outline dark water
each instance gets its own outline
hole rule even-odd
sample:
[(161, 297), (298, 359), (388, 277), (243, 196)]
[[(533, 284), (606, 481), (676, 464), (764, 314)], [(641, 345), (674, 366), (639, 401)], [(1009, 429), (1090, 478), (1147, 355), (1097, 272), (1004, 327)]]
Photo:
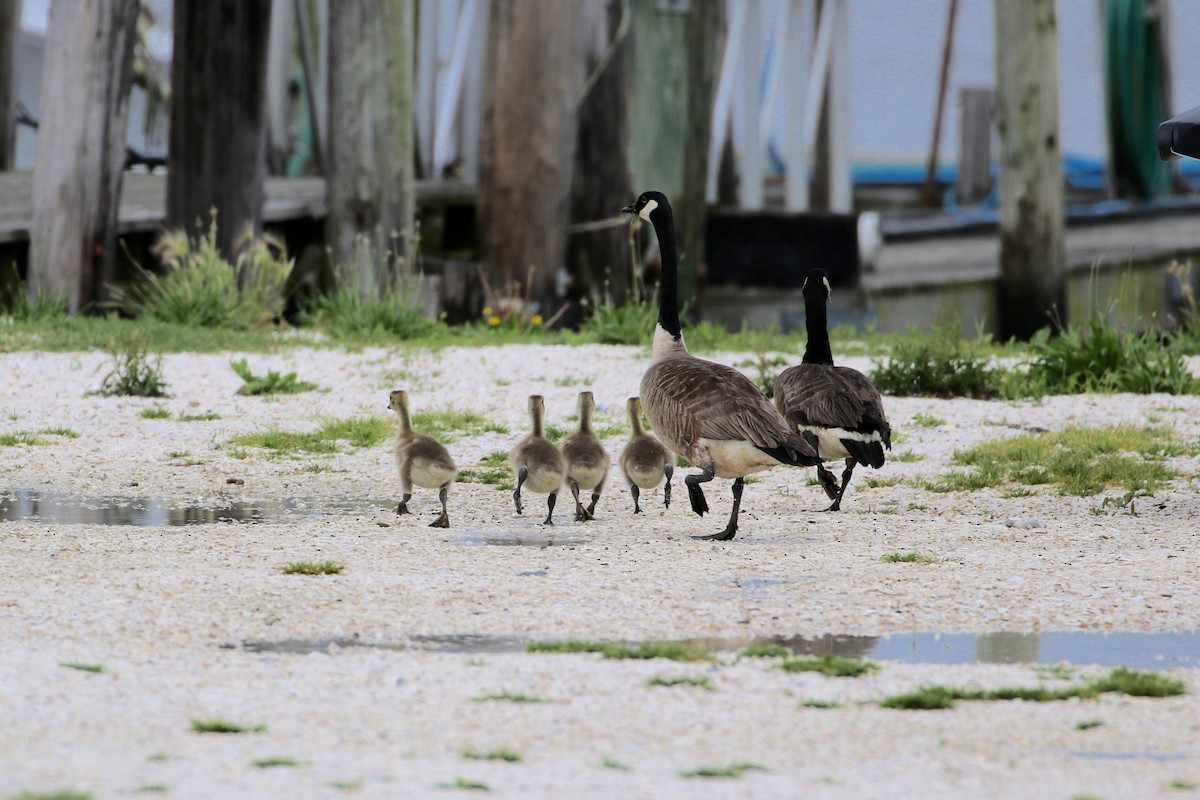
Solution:
[[(982, 634), (946, 634), (922, 633), (887, 636), (826, 636), (808, 639), (800, 637), (714, 638), (675, 640), (709, 652), (732, 654), (751, 645), (781, 644), (794, 655), (819, 655), (825, 653), (883, 661), (924, 664), (1025, 663), (1119, 666), (1142, 669), (1200, 668), (1200, 632), (1152, 634), (1132, 633), (1067, 632), (1031, 634), (1002, 632)], [(532, 639), (513, 636), (465, 635), (427, 635), (391, 643), (368, 643), (357, 639), (287, 640), (272, 642), (245, 642), (241, 646), (245, 651), (259, 653), (328, 653), (336, 648), (363, 647), (397, 650), (420, 650), (450, 654), (520, 653)], [(225, 645), (226, 649), (236, 649), (238, 645)]]

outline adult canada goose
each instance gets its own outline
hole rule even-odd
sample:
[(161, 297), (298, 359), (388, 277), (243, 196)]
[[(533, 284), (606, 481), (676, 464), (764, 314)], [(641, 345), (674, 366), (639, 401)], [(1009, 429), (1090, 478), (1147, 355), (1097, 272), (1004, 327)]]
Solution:
[[(566, 481), (572, 492), (576, 505), (575, 521), (585, 521), (594, 519), (593, 515), (610, 467), (611, 459), (599, 438), (592, 429), (591, 420), (596, 405), (591, 391), (582, 391), (578, 397), (578, 428), (564, 439), (561, 449), (566, 468)], [(592, 492), (590, 505), (585, 509), (580, 500), (580, 490)]]
[(410, 513), (406, 505), (411, 498), (413, 485), (425, 488), (438, 489), (442, 512), (429, 526), (434, 527), (449, 528), (447, 505), (448, 490), (457, 473), (457, 467), (444, 446), (433, 437), (415, 432), (412, 428), (407, 391), (395, 390), (390, 393), (389, 408), (397, 413), (400, 419), (396, 448), (396, 460), (401, 482), (403, 497), (396, 510), (401, 515)]
[(777, 378), (774, 399), (777, 407), (785, 417), (816, 450), (823, 460), (845, 458), (845, 465), (840, 486), (832, 473), (822, 465), (818, 465), (818, 476), (832, 503), (828, 510), (837, 512), (856, 463), (862, 463), (877, 469), (885, 463), (884, 447), (890, 450), (891, 430), (886, 418), (880, 394), (868, 378), (853, 368), (834, 366), (827, 326), (827, 302), (831, 292), (827, 272), (819, 269), (808, 272), (802, 287), (806, 310), (807, 344), (801, 364), (787, 369)]
[(677, 255), (671, 208), (665, 194), (649, 191), (622, 210), (650, 222), (655, 230), (661, 254), (660, 310), (652, 347), (651, 364), (641, 380), (640, 393), (646, 416), (662, 442), (703, 471), (684, 478), (693, 511), (702, 516), (709, 509), (700, 484), (717, 477), (734, 479), (732, 490), (734, 502), (727, 528), (713, 535), (692, 537), (698, 539), (729, 540), (735, 536), (745, 476), (783, 463), (798, 466), (820, 463), (815, 450), (801, 438), (751, 380), (732, 367), (690, 356), (683, 341), (677, 301)]
[(633, 396), (627, 400), (627, 410), (631, 432), (630, 437), (620, 456), (619, 463), (635, 503), (634, 514), (641, 513), (639, 498), (641, 488), (648, 490), (655, 488), (665, 477), (664, 506), (669, 508), (671, 496), (671, 484), (674, 468), (674, 457), (654, 436), (644, 431), (641, 422), (642, 409), (640, 399)]
[(543, 436), (544, 401), (541, 395), (532, 395), (529, 399), (529, 410), (532, 426), (531, 433), (519, 442), (509, 453), (509, 464), (517, 478), (517, 486), (513, 493), (514, 503), (518, 514), (522, 513), (521, 491), (523, 486), (533, 491), (548, 494), (548, 514), (543, 524), (552, 525), (552, 516), (558, 493), (565, 476), (565, 467), (562, 455), (557, 447)]

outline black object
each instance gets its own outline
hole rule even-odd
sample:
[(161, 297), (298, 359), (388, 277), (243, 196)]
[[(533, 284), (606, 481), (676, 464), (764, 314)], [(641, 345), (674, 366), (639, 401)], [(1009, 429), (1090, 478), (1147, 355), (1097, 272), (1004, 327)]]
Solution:
[(1200, 159), (1200, 106), (1160, 123), (1158, 130), (1158, 147), (1160, 158), (1166, 161), (1178, 156), (1184, 156)]
[(758, 212), (715, 210), (708, 214), (706, 233), (707, 285), (723, 285), (786, 288), (800, 288), (809, 269), (818, 266), (826, 269), (833, 288), (857, 287), (859, 278), (859, 259), (857, 235), (857, 215), (822, 212), (793, 213), (766, 211)]

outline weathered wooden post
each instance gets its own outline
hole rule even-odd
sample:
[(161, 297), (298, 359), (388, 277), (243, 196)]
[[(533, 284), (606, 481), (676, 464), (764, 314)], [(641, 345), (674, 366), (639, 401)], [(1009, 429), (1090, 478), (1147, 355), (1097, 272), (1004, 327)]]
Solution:
[(98, 299), (104, 283), (111, 280), (126, 137), (138, 0), (54, 0), (50, 7), (44, 62), (42, 103), (34, 177), (29, 284), (31, 292), (66, 298), (71, 314)]
[(15, 159), (15, 54), (18, 34), (20, 30), (21, 8), (21, 0), (0, 0), (0, 171), (12, 169)]
[(991, 172), (993, 118), (995, 91), (989, 87), (962, 87), (960, 91), (960, 121), (959, 174), (957, 184), (957, 200), (960, 206), (977, 203), (987, 197), (991, 190), (992, 183)]
[(1000, 147), (1000, 336), (1026, 338), (1049, 323), (1048, 313), (1055, 308), (1065, 316), (1064, 194), (1059, 136), (1058, 59), (1055, 0), (995, 0), (997, 71), (997, 124)]
[(233, 259), (237, 243), (247, 232), (258, 233), (261, 228), (265, 169), (266, 59), (272, 0), (177, 0), (174, 6), (174, 47), (171, 74), (172, 89), (167, 186), (166, 224), (194, 235), (208, 229), (211, 208), (217, 209), (218, 247), (227, 258)]
[[(382, 288), (387, 277), (384, 254), (406, 259), (409, 254), (409, 238), (414, 233), (415, 195), (413, 117), (415, 53), (414, 48), (415, 0), (364, 0), (360, 2), (332, 4), (329, 11), (329, 151), (327, 239), (341, 277), (366, 294)], [(369, 248), (358, 246), (364, 236)]]
[(577, 139), (577, 102), (582, 80), (578, 47), (580, 4), (555, 0), (495, 0), (491, 5), (478, 207), (484, 260), (488, 263), (490, 285), (498, 289), (517, 281), (523, 284), (532, 268), (532, 298), (545, 313), (553, 313), (555, 273), (565, 259), (572, 173)]

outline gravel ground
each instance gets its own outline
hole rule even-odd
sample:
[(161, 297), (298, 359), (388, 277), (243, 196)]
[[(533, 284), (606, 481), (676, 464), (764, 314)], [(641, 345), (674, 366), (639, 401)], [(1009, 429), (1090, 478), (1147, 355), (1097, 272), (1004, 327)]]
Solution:
[[(739, 538), (727, 543), (695, 542), (687, 535), (719, 530), (729, 509), (728, 487), (712, 483), (709, 517), (692, 516), (676, 474), (677, 504), (665, 511), (657, 494), (640, 518), (615, 471), (592, 523), (574, 524), (566, 492), (551, 530), (540, 526), (544, 498), (530, 494), (525, 516), (516, 516), (509, 493), (484, 484), (456, 484), (451, 493), (449, 531), (424, 527), (437, 513), (436, 493), (417, 490), (413, 517), (396, 518), (397, 486), (390, 445), (279, 459), (230, 444), (237, 435), (273, 429), (308, 431), (331, 419), (385, 415), (389, 389), (408, 388), (415, 411), (468, 409), (510, 429), (448, 444), (461, 468), (509, 447), (523, 434), (527, 394), (545, 394), (549, 422), (567, 428), (579, 389), (595, 391), (600, 428), (619, 425), (647, 360), (637, 348), (529, 346), (437, 352), (296, 350), (248, 357), (254, 373), (295, 371), (322, 390), (277, 398), (239, 397), (229, 355), (168, 355), (162, 361), (172, 397), (157, 400), (92, 396), (109, 364), (105, 353), (0, 353), (0, 434), (36, 433), (43, 443), (0, 446), (0, 507), (29, 510), (31, 490), (60, 500), (39, 517), (0, 522), (0, 796), (74, 788), (102, 799), (150, 791), (174, 797), (446, 797), (460, 778), (506, 797), (1184, 797), (1200, 779), (1200, 677), (1195, 666), (1170, 668), (1190, 692), (1167, 700), (1107, 695), (1091, 701), (960, 703), (950, 711), (883, 710), (876, 701), (927, 684), (984, 688), (1056, 682), (1029, 664), (880, 662), (880, 671), (857, 679), (780, 672), (769, 659), (733, 659), (733, 646), (758, 638), (844, 636), (847, 653), (870, 653), (873, 637), (907, 633), (1188, 632), (1200, 627), (1197, 458), (1174, 459), (1185, 478), (1136, 504), (1136, 516), (1097, 497), (1006, 497), (997, 489), (937, 495), (905, 483), (869, 486), (867, 478), (930, 478), (947, 470), (954, 449), (1027, 430), (1124, 421), (1170, 425), (1189, 442), (1200, 438), (1200, 397), (1088, 396), (1019, 403), (888, 398), (886, 407), (899, 439), (883, 471), (857, 470), (840, 514), (818, 513), (828, 503), (805, 469), (766, 472), (746, 488)], [(526, 640), (567, 638), (642, 641), (704, 639), (721, 660), (697, 664), (519, 653)], [(145, 505), (177, 509), (260, 509), (263, 521), (170, 526), (94, 524), (98, 513), (119, 519)], [(267, 727), (265, 733), (193, 734), (189, 720), (208, 717)], [(341, 562), (345, 573), (315, 577), (283, 575), (280, 566), (298, 560)], [(683, 777), (689, 769), (753, 763), (739, 778)], [(712, 688), (648, 686), (652, 678), (708, 677)], [(885, 563), (881, 555), (915, 550), (937, 563)], [(500, 691), (536, 696), (542, 703), (478, 700)], [(520, 763), (469, 759), (463, 753), (519, 753)], [(61, 667), (62, 661), (104, 665), (99, 675)], [(1107, 674), (1106, 668), (1079, 662), (1077, 678)], [(294, 759), (296, 766), (256, 767), (265, 758)], [(171, 419), (142, 419), (146, 408), (165, 408)], [(181, 422), (179, 415), (208, 413), (217, 420)], [(624, 436), (606, 439), (615, 461)], [(38, 432), (63, 427), (80, 437)]]

